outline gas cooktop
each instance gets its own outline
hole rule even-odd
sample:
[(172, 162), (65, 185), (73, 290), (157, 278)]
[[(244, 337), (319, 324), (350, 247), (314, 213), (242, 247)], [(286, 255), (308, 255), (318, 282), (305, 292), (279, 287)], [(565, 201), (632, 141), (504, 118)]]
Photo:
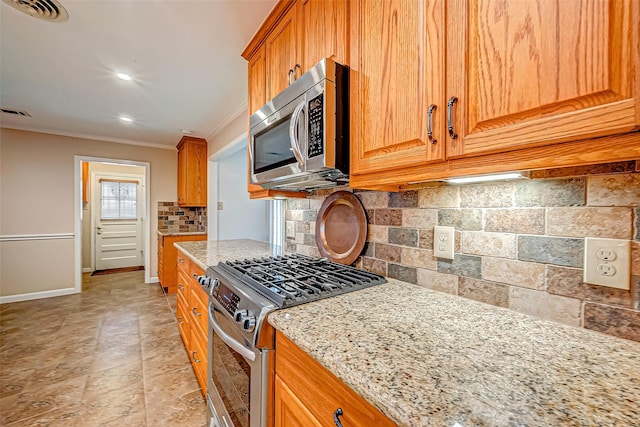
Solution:
[(335, 263), (323, 258), (314, 258), (296, 254), (255, 259), (220, 262), (216, 267), (234, 277), (271, 301), (279, 308), (289, 307), (385, 283), (387, 282), (382, 276), (348, 266)]

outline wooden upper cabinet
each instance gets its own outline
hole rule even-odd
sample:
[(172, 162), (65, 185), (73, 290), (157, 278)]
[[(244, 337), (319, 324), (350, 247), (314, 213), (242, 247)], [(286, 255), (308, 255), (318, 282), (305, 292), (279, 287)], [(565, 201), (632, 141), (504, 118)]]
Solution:
[(266, 88), (267, 101), (273, 98), (289, 85), (289, 81), (293, 82), (293, 76), (289, 77), (289, 69), (293, 71), (296, 66), (298, 55), (296, 25), (297, 9), (294, 5), (287, 12), (280, 20), (265, 40)]
[[(355, 0), (350, 2), (351, 43), (351, 174), (365, 173), (424, 164), (432, 161), (444, 159), (444, 148), (446, 143), (438, 126), (442, 126), (442, 118), (444, 91), (443, 69), (444, 51), (444, 11), (442, 2), (435, 0), (399, 0), (395, 1)], [(427, 134), (428, 108), (433, 103), (436, 107), (432, 123), (435, 141), (430, 142)]]
[(207, 206), (207, 144), (206, 139), (183, 136), (177, 146), (178, 152), (178, 205), (183, 206), (202, 207)]
[(447, 2), (447, 98), (454, 96), (459, 98), (453, 112), (455, 132), (459, 135), (457, 139), (448, 138), (447, 154), (450, 158), (503, 151), (623, 133), (633, 130), (640, 124), (638, 40), (639, 2), (632, 0), (576, 0), (555, 2), (544, 0), (509, 1), (497, 0), (452, 0)]
[(267, 102), (266, 89), (266, 79), (265, 56), (265, 47), (261, 46), (249, 61), (248, 64), (248, 88), (249, 86), (248, 96), (249, 116), (260, 108)]
[(348, 64), (348, 12), (349, 6), (347, 0), (299, 0), (299, 30), (301, 41), (301, 65), (303, 71), (307, 71), (325, 57), (331, 58), (341, 64)]

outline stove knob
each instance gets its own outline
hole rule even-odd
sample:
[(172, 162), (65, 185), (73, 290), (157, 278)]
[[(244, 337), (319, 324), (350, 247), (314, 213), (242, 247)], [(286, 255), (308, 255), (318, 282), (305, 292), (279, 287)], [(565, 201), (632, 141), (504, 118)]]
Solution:
[(248, 317), (248, 311), (246, 310), (236, 310), (234, 313), (234, 318), (236, 322), (241, 323)]
[(203, 275), (204, 276), (198, 276), (194, 275), (194, 278), (198, 281), (200, 285), (204, 286), (208, 286), (207, 287), (211, 285), (211, 278), (208, 277)]
[(256, 318), (254, 316), (250, 316), (250, 317), (245, 318), (243, 323), (243, 327), (246, 331), (251, 332), (255, 329), (256, 322)]

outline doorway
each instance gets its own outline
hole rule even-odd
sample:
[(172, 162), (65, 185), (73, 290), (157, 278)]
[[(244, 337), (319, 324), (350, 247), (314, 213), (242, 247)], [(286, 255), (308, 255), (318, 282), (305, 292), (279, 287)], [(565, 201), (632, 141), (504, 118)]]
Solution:
[[(75, 173), (74, 184), (75, 191), (74, 214), (75, 277), (74, 282), (76, 292), (82, 292), (82, 273), (91, 272), (97, 270), (96, 263), (95, 248), (96, 226), (92, 223), (93, 193), (92, 189), (95, 173), (109, 176), (101, 179), (111, 179), (115, 176), (119, 180), (140, 182), (136, 186), (136, 210), (139, 221), (137, 226), (139, 230), (136, 247), (140, 257), (134, 262), (144, 266), (145, 283), (151, 283), (150, 228), (148, 217), (150, 210), (150, 163), (128, 160), (82, 156), (74, 156)], [(123, 217), (122, 222), (130, 220)]]
[(131, 267), (143, 267), (144, 251), (143, 247), (144, 235), (143, 223), (145, 215), (144, 210), (144, 190), (145, 183), (144, 168), (138, 167), (131, 167), (137, 173), (107, 172), (103, 171), (104, 167), (109, 165), (93, 163), (88, 166), (91, 171), (91, 227), (92, 231), (91, 248), (92, 259), (95, 271)]

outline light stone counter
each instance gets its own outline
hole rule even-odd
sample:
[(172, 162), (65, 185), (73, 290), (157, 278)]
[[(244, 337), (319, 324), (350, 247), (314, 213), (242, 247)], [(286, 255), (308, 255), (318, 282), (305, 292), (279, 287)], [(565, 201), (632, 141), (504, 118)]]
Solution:
[(266, 243), (248, 239), (239, 239), (237, 240), (203, 241), (198, 241), (176, 242), (174, 246), (181, 250), (193, 261), (206, 271), (207, 267), (217, 265), (219, 261), (257, 258), (274, 255), (281, 255), (282, 253), (279, 246), (273, 246)]
[(387, 284), (275, 312), (269, 316), (270, 323), (390, 418), (402, 426), (640, 426), (640, 344), (585, 330), (541, 320), (508, 310), (430, 290), (389, 278)]
[(202, 231), (182, 232), (173, 232), (163, 231), (157, 230), (157, 234), (160, 236), (179, 236), (200, 235), (207, 235), (207, 231)]

